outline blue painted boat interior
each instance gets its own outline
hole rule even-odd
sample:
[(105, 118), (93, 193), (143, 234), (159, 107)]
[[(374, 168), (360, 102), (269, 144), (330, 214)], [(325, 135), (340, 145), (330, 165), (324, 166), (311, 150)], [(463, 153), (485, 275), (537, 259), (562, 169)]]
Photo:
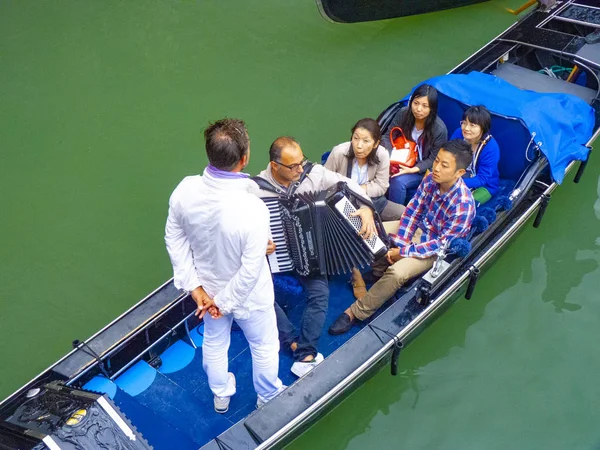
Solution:
[[(87, 390), (104, 393), (114, 400), (119, 407), (155, 449), (197, 449), (211, 440), (248, 415), (255, 409), (256, 397), (252, 382), (252, 365), (249, 348), (241, 330), (234, 323), (229, 354), (229, 370), (235, 374), (237, 382), (237, 393), (232, 397), (228, 413), (218, 415), (213, 408), (213, 396), (208, 386), (206, 375), (202, 367), (203, 323), (191, 330), (190, 337), (174, 342), (160, 356), (161, 364), (158, 370), (144, 361), (139, 361), (113, 381), (97, 375), (83, 386)], [(494, 116), (494, 134), (500, 142), (511, 136), (513, 144), (510, 151), (501, 145), (501, 191), (485, 206), (493, 207), (497, 199), (509, 193), (528, 162), (525, 150), (529, 144), (530, 136), (520, 122)], [(325, 330), (354, 300), (348, 275), (340, 275), (329, 279), (330, 297), (326, 322), (319, 344), (319, 351), (327, 357), (367, 325), (370, 321), (360, 323), (352, 328), (350, 332), (340, 336), (332, 336)], [(293, 277), (276, 276), (274, 283), (277, 301), (294, 324), (299, 327), (304, 301), (304, 293)], [(447, 124), (459, 122), (465, 106), (447, 97), (440, 96), (439, 114)], [(290, 371), (293, 360), (290, 350), (282, 348), (280, 354), (280, 377), (285, 385), (291, 385), (297, 378)], [(400, 296), (404, 291), (400, 290), (396, 297)]]
[[(98, 375), (84, 385), (84, 389), (104, 393), (111, 398), (155, 449), (196, 449), (205, 444), (253, 411), (257, 401), (252, 382), (252, 366), (249, 348), (241, 330), (234, 325), (229, 353), (229, 370), (235, 374), (237, 382), (237, 393), (232, 397), (229, 410), (226, 414), (217, 414), (213, 408), (213, 396), (208, 386), (206, 375), (202, 367), (203, 323), (190, 332), (191, 339), (178, 340), (160, 355), (162, 363), (157, 370), (144, 361), (139, 361), (113, 381)], [(329, 336), (326, 329), (354, 300), (348, 274), (330, 278), (330, 302), (325, 327), (320, 340), (319, 351), (326, 357), (332, 353), (366, 325), (354, 326), (349, 333), (341, 336)], [(276, 299), (295, 325), (299, 326), (303, 309), (304, 297), (301, 288), (288, 284), (286, 292), (281, 291), (282, 283), (276, 282)], [(280, 354), (280, 377), (285, 385), (291, 385), (297, 378), (290, 370), (293, 360), (290, 350), (282, 348)]]

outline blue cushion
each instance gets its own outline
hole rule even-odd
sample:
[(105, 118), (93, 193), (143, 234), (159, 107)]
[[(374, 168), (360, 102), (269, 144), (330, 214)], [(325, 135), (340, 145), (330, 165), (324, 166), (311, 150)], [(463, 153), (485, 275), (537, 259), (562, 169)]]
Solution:
[[(499, 166), (500, 178), (508, 180), (516, 181), (524, 171), (529, 163), (526, 157), (525, 153), (529, 146), (531, 138), (526, 128), (516, 119), (506, 118), (492, 113), (492, 126), (490, 131), (498, 143), (500, 150), (500, 157)], [(438, 96), (438, 114), (445, 124), (450, 132), (459, 127), (463, 112), (471, 105), (466, 105), (440, 93)], [(528, 152), (529, 158), (533, 157), (531, 147)]]

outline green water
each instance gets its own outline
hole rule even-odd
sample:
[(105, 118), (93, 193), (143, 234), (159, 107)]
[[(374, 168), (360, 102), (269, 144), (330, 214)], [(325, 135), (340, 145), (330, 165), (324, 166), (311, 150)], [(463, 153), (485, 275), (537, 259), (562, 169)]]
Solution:
[(479, 281), (472, 301), (461, 300), (402, 353), (399, 376), (392, 378), (387, 367), (288, 448), (296, 450), (310, 447), (351, 450), (369, 448), (392, 449), (600, 449), (598, 371), (600, 367), (600, 356), (595, 348), (598, 332), (600, 277), (600, 199), (597, 158), (579, 187), (568, 181), (555, 193), (540, 229), (527, 227)]
[[(200, 171), (205, 165), (201, 132), (208, 121), (227, 115), (246, 119), (252, 140), (251, 173), (266, 166), (268, 145), (279, 134), (294, 134), (312, 159), (348, 137), (350, 126), (362, 116), (374, 116), (421, 79), (447, 72), (514, 21), (502, 8), (519, 6), (519, 0), (497, 0), (452, 11), (368, 24), (336, 25), (323, 21), (312, 0), (204, 1), (149, 0), (144, 2), (100, 1), (3, 0), (0, 4), (0, 269), (0, 398), (9, 394), (69, 350), (71, 339), (88, 337), (172, 275), (162, 239), (168, 196), (182, 176)], [(579, 187), (568, 181), (554, 196), (540, 230), (526, 229), (481, 279), (472, 302), (460, 301), (401, 354), (400, 376), (392, 378), (386, 368), (289, 447), (294, 449), (433, 448), (599, 448), (597, 373), (600, 363), (596, 348), (600, 257), (598, 161), (595, 157)]]

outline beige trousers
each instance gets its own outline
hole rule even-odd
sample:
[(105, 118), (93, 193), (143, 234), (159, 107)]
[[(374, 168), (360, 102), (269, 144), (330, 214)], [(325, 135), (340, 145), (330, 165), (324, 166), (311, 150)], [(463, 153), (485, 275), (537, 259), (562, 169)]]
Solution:
[(393, 221), (387, 221), (383, 222), (384, 230), (385, 228), (386, 233), (391, 234), (397, 234), (399, 229), (400, 220), (397, 220)]
[[(362, 321), (368, 318), (382, 306), (387, 300), (391, 298), (400, 287), (410, 279), (430, 269), (433, 265), (435, 257), (420, 259), (419, 258), (402, 258), (390, 266), (385, 258), (375, 263), (373, 267), (373, 272), (377, 273), (377, 269), (381, 270), (386, 269), (382, 277), (376, 282), (362, 299), (357, 299), (350, 307), (351, 311), (355, 318)], [(391, 223), (390, 232), (396, 233), (398, 229), (398, 224), (386, 222), (386, 232), (388, 228), (387, 225)], [(421, 230), (417, 230), (411, 241), (418, 243), (421, 235)], [(391, 230), (394, 225), (396, 230)]]

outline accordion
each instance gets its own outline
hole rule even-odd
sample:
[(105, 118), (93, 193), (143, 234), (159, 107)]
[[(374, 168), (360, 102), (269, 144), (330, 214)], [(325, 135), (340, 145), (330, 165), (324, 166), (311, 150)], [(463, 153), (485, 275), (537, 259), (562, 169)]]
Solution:
[(269, 209), (272, 238), (276, 245), (276, 250), (268, 258), (272, 273), (294, 271), (300, 275), (320, 274), (331, 275), (350, 272), (353, 267), (362, 267), (385, 255), (387, 248), (387, 237), (379, 216), (374, 212), (377, 233), (366, 240), (358, 234), (362, 225), (361, 217), (350, 215), (357, 210), (356, 203), (368, 204), (364, 200), (351, 192), (343, 181), (328, 190), (310, 193), (296, 194), (290, 197), (267, 197), (262, 199)]

